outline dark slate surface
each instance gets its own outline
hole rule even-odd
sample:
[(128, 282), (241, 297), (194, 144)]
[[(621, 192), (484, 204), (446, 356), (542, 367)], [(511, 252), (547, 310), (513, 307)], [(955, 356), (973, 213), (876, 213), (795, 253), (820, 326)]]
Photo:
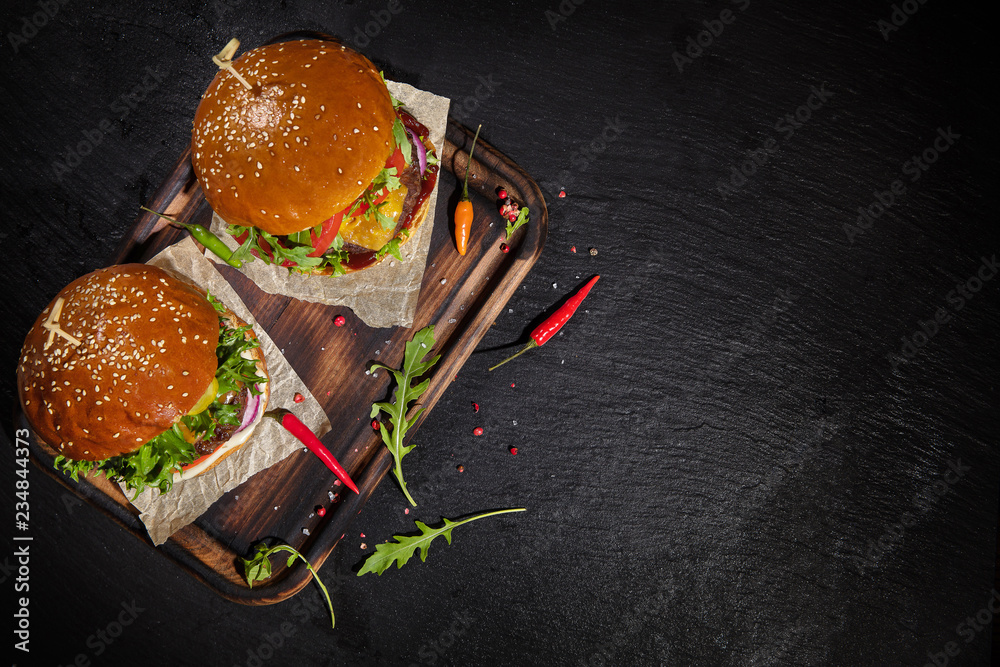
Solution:
[[(859, 665), (988, 664), (996, 536), (998, 491), (996, 353), (1000, 280), (975, 281), (1000, 248), (991, 193), (997, 182), (994, 29), (980, 6), (945, 3), (669, 3), (398, 3), (324, 3), (305, 0), (105, 3), (11, 0), (2, 8), (3, 194), (2, 343), (3, 439), (12, 438), (13, 369), (21, 339), (38, 311), (71, 279), (102, 264), (185, 145), (195, 104), (214, 71), (208, 59), (233, 35), (250, 47), (289, 29), (317, 29), (354, 39), (375, 14), (392, 18), (362, 49), (392, 76), (454, 99), (457, 114), (544, 184), (551, 206), (550, 237), (538, 264), (419, 434), (407, 467), (420, 512), (404, 515), (404, 500), (394, 484), (383, 483), (321, 574), (337, 601), (338, 628), (328, 629), (316, 587), (277, 607), (249, 608), (225, 601), (89, 507), (76, 505), (47, 476), (31, 472), (31, 654), (17, 664), (174, 664), (272, 664)], [(412, 522), (519, 504), (530, 512), (458, 529), (453, 546), (434, 544), (427, 560), (377, 578), (352, 575), (368, 545), (412, 529)], [(524, 341), (528, 323), (595, 272), (603, 278), (562, 337), (489, 375), (503, 347)], [(53, 165), (88, 134), (101, 143), (58, 180)], [(900, 179), (889, 209), (856, 231), (859, 206), (872, 207)], [(885, 39), (876, 22), (891, 20), (895, 7), (916, 12)], [(936, 144), (945, 150), (922, 172), (907, 162)], [(14, 586), (13, 556), (4, 555), (4, 587)], [(4, 527), (4, 554), (12, 554), (10, 511)], [(7, 473), (2, 494), (12, 507), (14, 475)]]

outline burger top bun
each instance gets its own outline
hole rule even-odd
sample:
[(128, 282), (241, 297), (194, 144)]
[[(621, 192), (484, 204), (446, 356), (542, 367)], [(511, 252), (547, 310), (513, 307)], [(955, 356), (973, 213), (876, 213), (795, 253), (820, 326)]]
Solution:
[(43, 311), (26, 337), (17, 369), (18, 387), (22, 409), (39, 437), (61, 454), (73, 459), (98, 460), (134, 451), (172, 426), (195, 405), (210, 386), (217, 370), (216, 350), (220, 328), (218, 315), (203, 293), (170, 272), (143, 264), (128, 264), (99, 270), (75, 280)]
[(253, 87), (248, 91), (230, 71), (220, 69), (204, 94), (195, 115), (192, 139), (192, 164), (210, 206), (229, 224), (256, 227), (274, 235), (285, 235), (316, 226), (353, 203), (381, 171), (395, 146), (392, 135), (395, 113), (390, 96), (378, 70), (365, 57), (338, 43), (318, 40), (302, 40), (262, 46), (246, 52), (231, 64)]

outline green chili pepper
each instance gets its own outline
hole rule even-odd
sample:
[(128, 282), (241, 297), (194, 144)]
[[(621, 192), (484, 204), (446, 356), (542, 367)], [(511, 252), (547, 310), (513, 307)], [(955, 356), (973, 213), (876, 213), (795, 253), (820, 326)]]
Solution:
[(151, 209), (141, 206), (141, 209), (154, 214), (177, 226), (182, 227), (188, 231), (193, 238), (228, 264), (236, 268), (241, 268), (242, 262), (238, 259), (234, 259), (232, 250), (220, 239), (210, 231), (201, 225), (183, 223)]

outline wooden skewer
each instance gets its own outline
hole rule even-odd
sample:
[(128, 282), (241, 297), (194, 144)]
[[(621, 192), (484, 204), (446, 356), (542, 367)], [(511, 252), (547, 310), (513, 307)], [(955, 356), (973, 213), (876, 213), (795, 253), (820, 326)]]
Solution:
[(48, 318), (41, 326), (50, 332), (44, 347), (47, 350), (51, 345), (56, 334), (60, 335), (74, 345), (79, 346), (83, 342), (63, 330), (59, 326), (58, 322), (64, 303), (64, 298), (60, 297), (56, 302)]
[(239, 82), (248, 90), (252, 90), (252, 86), (247, 82), (245, 78), (238, 73), (232, 65), (232, 59), (240, 43), (238, 39), (232, 38), (227, 44), (220, 53), (212, 57), (213, 62), (222, 70), (227, 70), (236, 77)]

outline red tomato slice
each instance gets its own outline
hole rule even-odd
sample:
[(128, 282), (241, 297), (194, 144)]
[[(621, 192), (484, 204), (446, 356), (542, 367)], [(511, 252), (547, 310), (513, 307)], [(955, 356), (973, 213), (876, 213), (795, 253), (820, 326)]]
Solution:
[(198, 458), (189, 464), (180, 466), (181, 472), (185, 471), (199, 464), (216, 452), (213, 451), (212, 453), (204, 455)]
[(332, 245), (340, 229), (344, 216), (344, 210), (324, 222), (319, 237), (311, 230), (310, 235), (314, 251), (308, 254), (311, 257), (319, 257)]

